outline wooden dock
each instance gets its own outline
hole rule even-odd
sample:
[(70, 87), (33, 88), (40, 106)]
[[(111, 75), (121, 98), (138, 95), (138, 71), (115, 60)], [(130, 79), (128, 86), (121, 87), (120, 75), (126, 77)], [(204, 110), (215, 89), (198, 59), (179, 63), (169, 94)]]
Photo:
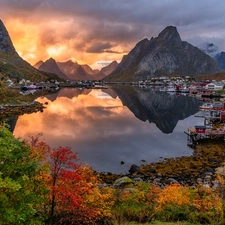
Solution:
[(188, 128), (187, 132), (183, 132), (188, 136), (187, 144), (191, 147), (195, 147), (197, 143), (201, 140), (208, 139), (221, 139), (222, 137), (225, 142), (225, 102), (218, 103), (217, 101), (208, 112), (207, 114), (199, 115), (196, 116), (204, 118), (204, 122), (202, 126), (197, 125), (193, 127)]

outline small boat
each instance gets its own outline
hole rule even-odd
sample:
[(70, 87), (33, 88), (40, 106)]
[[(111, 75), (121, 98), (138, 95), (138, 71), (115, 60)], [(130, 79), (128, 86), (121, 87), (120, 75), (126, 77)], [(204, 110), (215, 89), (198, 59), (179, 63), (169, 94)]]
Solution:
[(168, 87), (166, 91), (169, 92), (176, 92), (176, 89), (173, 87)]
[(189, 88), (186, 86), (181, 86), (179, 89), (180, 92), (183, 93), (189, 93)]
[(176, 85), (172, 83), (169, 83), (166, 90), (168, 92), (176, 92)]
[(200, 110), (207, 111), (212, 109), (213, 108), (213, 104), (209, 102), (205, 103), (203, 103), (199, 108)]

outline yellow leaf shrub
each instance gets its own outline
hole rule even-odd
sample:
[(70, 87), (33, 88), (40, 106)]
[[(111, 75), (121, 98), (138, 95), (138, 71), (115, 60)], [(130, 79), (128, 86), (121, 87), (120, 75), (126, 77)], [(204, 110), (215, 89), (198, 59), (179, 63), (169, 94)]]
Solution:
[(179, 185), (177, 184), (171, 184), (163, 189), (162, 191), (158, 193), (157, 200), (158, 204), (158, 209), (162, 209), (161, 210), (165, 209), (168, 205), (183, 206), (190, 204), (191, 200), (191, 195), (190, 190), (188, 187)]

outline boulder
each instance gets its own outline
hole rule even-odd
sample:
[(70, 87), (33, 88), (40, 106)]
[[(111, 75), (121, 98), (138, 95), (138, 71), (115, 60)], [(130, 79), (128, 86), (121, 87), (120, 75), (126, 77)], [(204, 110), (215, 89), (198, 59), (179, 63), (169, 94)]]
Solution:
[(134, 164), (130, 167), (129, 172), (129, 173), (133, 174), (134, 173), (138, 172), (138, 171), (140, 167)]
[(128, 178), (130, 177), (125, 176), (123, 177), (122, 177), (118, 179), (114, 182), (113, 187), (122, 187), (128, 184), (133, 183), (132, 179)]

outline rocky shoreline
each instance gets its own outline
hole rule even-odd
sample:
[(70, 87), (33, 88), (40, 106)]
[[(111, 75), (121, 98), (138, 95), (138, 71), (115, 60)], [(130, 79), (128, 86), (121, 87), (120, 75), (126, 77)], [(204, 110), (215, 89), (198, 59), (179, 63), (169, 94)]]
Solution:
[[(218, 182), (215, 175), (216, 174), (216, 170), (215, 169), (211, 169), (211, 171), (206, 171), (196, 177), (191, 177), (191, 175), (187, 177), (185, 177), (185, 175), (179, 177), (175, 176), (166, 176), (159, 173), (159, 174), (155, 173), (154, 175), (150, 176), (143, 174), (137, 173), (139, 172), (132, 174), (133, 173), (126, 174), (122, 174), (118, 175), (107, 173), (102, 173), (101, 172), (100, 177), (104, 179), (106, 182), (101, 184), (104, 186), (121, 187), (122, 187), (126, 185), (127, 184), (138, 182), (145, 182), (159, 186), (161, 188), (163, 188), (171, 184), (179, 184), (185, 186), (195, 187), (199, 184), (201, 184), (207, 187), (216, 187), (218, 186)], [(105, 177), (108, 177), (107, 181), (106, 180)], [(112, 180), (110, 182), (110, 176)]]
[(38, 102), (34, 101), (30, 103), (14, 104), (10, 104), (0, 105), (0, 118), (6, 118), (8, 117), (21, 115), (27, 113), (27, 114), (36, 112), (40, 111), (41, 113), (45, 107), (44, 105)]
[[(106, 172), (99, 174), (104, 184), (105, 185), (114, 186), (118, 181), (118, 179), (125, 180), (129, 179), (130, 182), (142, 181), (158, 185), (158, 186), (163, 188), (171, 183), (174, 183), (182, 185), (195, 186), (198, 184), (201, 184), (207, 187), (213, 187), (218, 185), (217, 177), (217, 171), (221, 169), (224, 165), (225, 159), (225, 144), (224, 140), (209, 140), (205, 140), (199, 143), (193, 151), (193, 155), (175, 158), (170, 158), (166, 159), (161, 162), (154, 163), (141, 165), (132, 165), (128, 174), (114, 174)], [(122, 180), (120, 184), (123, 184)]]

